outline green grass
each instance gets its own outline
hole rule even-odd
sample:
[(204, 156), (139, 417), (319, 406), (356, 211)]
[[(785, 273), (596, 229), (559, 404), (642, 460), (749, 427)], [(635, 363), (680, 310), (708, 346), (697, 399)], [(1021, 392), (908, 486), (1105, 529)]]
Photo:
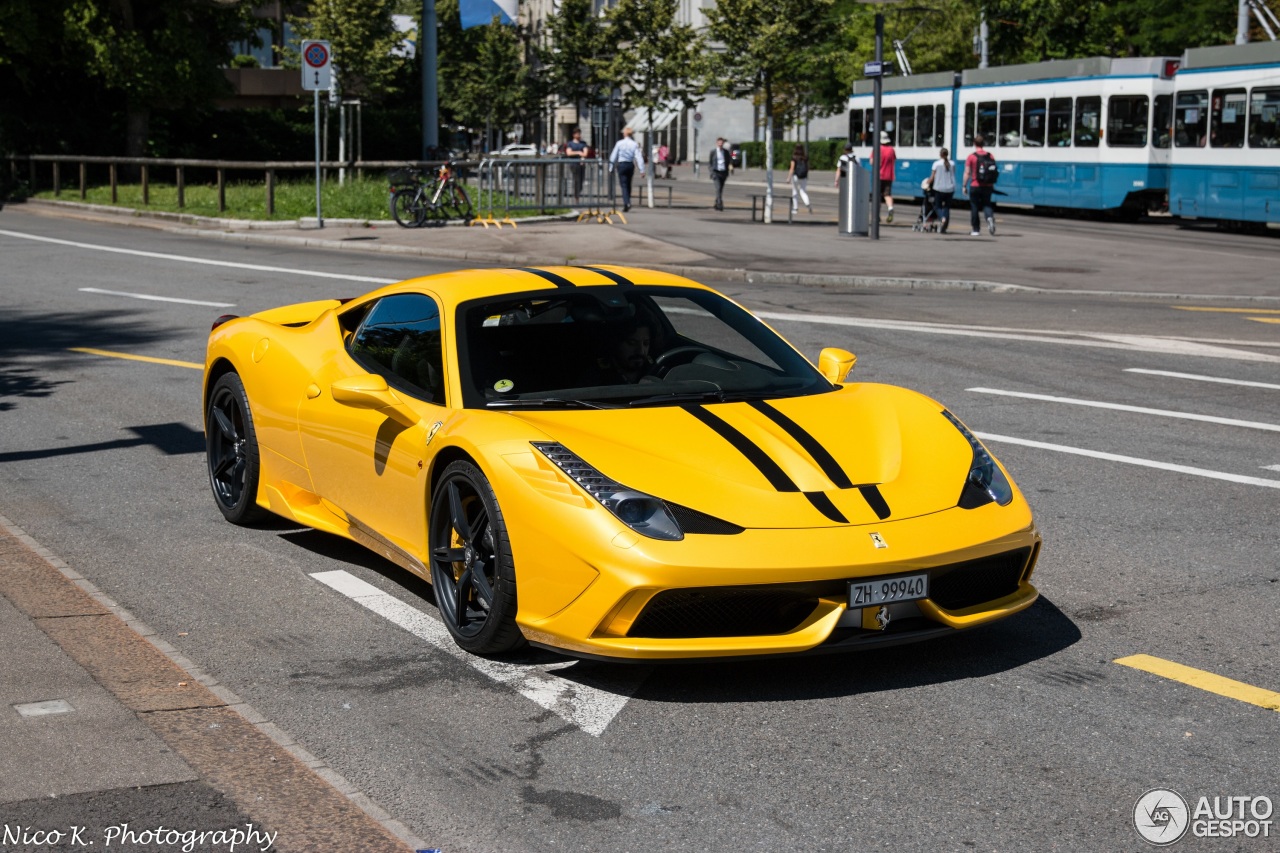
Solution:
[[(187, 184), (184, 193), (185, 206), (178, 208), (176, 184), (149, 183), (149, 204), (143, 205), (141, 184), (118, 184), (116, 208), (176, 212), (218, 218), (289, 221), (315, 217), (315, 182), (311, 181), (278, 182), (275, 187), (275, 213), (269, 216), (266, 211), (266, 189), (263, 183), (228, 183), (225, 188), (226, 210), (218, 211), (216, 184)], [(373, 221), (390, 220), (388, 185), (384, 178), (349, 179), (341, 187), (334, 178), (322, 185), (322, 213), (326, 219), (351, 219)], [(86, 187), (85, 203), (112, 206), (109, 186)], [(78, 187), (69, 187), (56, 196), (49, 190), (36, 193), (35, 198), (80, 201)], [(541, 215), (539, 211), (512, 211), (513, 218)], [(477, 191), (473, 186), (466, 189), (475, 202)], [(563, 210), (547, 210), (547, 214), (563, 213)]]

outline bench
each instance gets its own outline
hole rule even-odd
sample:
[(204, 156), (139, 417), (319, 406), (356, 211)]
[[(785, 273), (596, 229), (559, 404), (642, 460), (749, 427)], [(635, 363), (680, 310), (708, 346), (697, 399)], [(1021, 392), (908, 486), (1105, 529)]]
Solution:
[(672, 193), (673, 187), (670, 185), (661, 185), (655, 184), (653, 188), (653, 192), (655, 203), (664, 189), (666, 193), (666, 204), (667, 208), (672, 208)]
[[(752, 194), (752, 221), (764, 222), (764, 213), (767, 195), (763, 194)], [(792, 211), (790, 203), (790, 195), (784, 196), (774, 193), (773, 200), (775, 205), (780, 201), (786, 202), (788, 213), (787, 223), (792, 224), (794, 211)]]

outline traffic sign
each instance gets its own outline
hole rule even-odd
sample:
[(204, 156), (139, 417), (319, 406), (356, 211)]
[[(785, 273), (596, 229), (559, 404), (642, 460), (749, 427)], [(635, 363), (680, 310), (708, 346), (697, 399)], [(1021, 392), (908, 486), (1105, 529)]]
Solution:
[(306, 90), (321, 91), (330, 89), (332, 82), (332, 69), (330, 45), (327, 41), (308, 40), (302, 43), (301, 52), (303, 60), (302, 71), (302, 88)]
[(693, 115), (693, 124), (695, 129), (701, 129), (703, 121), (703, 116), (701, 112), (695, 112)]
[(893, 63), (888, 61), (869, 61), (864, 63), (864, 77), (870, 77), (891, 76), (894, 71)]

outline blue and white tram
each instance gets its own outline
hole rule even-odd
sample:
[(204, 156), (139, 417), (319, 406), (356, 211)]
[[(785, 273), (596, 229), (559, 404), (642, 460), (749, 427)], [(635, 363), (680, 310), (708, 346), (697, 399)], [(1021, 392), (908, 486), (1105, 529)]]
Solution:
[[(1064, 60), (885, 80), (882, 100), (884, 128), (896, 145), (899, 166), (894, 183), (894, 194), (917, 196), (940, 147), (948, 147), (961, 165), (972, 150), (975, 133), (983, 135), (1000, 168), (999, 203), (1090, 210), (1127, 210), (1135, 213), (1164, 204), (1168, 182), (1175, 60), (1159, 58)], [(860, 159), (869, 162), (874, 138), (871, 81), (858, 81), (850, 101), (850, 135)], [(934, 115), (932, 138), (920, 132), (921, 112)], [(949, 119), (940, 130), (937, 119), (945, 114)]]
[(1280, 42), (1260, 42), (1241, 45), (1187, 50), (1176, 76), (1173, 161), (1169, 192), (1169, 211), (1175, 215), (1247, 223), (1280, 222)]

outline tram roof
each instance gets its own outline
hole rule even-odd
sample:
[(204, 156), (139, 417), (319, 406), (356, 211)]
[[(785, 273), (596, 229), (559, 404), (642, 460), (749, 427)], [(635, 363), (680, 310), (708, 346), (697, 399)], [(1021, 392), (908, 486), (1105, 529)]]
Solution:
[[(1145, 76), (1162, 77), (1166, 75), (1168, 57), (1119, 58), (1103, 57), (1091, 57), (1081, 59), (1055, 60), (1036, 63), (990, 67), (983, 69), (969, 69), (959, 72), (946, 71), (900, 77), (884, 77), (882, 91), (886, 93), (938, 89), (950, 89), (958, 85), (966, 87), (997, 84), (1113, 76)], [(852, 95), (864, 95), (873, 92), (874, 81), (869, 79), (855, 81)]]
[(1280, 42), (1273, 41), (1188, 49), (1183, 55), (1181, 69), (1195, 69), (1267, 64), (1280, 64)]

